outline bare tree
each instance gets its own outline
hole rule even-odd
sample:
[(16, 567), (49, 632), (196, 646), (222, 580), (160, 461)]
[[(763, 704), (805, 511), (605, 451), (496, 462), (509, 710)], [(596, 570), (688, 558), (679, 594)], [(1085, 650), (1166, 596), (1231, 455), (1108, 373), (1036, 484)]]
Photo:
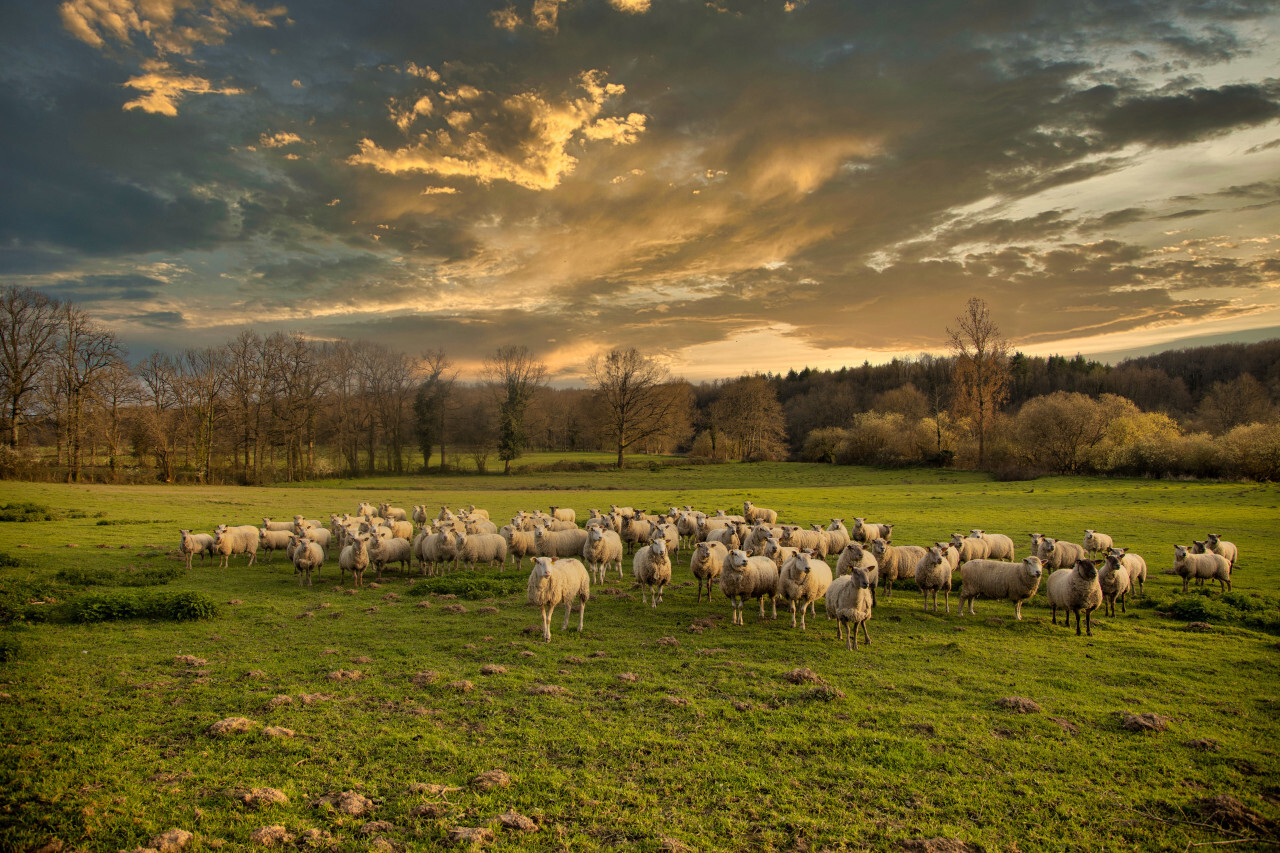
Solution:
[(1010, 380), (1009, 345), (990, 316), (985, 300), (974, 297), (968, 300), (965, 310), (956, 320), (957, 328), (947, 327), (951, 349), (955, 357), (953, 380), (955, 385), (954, 402), (958, 412), (974, 417), (978, 443), (978, 466), (985, 461), (985, 435), (990, 418), (1008, 398)]
[(148, 451), (154, 455), (159, 479), (165, 482), (173, 482), (175, 475), (177, 448), (180, 432), (177, 426), (178, 417), (177, 366), (169, 356), (161, 353), (153, 353), (135, 368), (141, 384), (140, 393), (142, 406), (135, 443), (139, 452)]
[(57, 384), (66, 440), (68, 468), (67, 482), (79, 481), (86, 403), (92, 387), (107, 372), (122, 361), (122, 349), (113, 332), (100, 327), (84, 312), (69, 304), (61, 306), (59, 313), (60, 324), (59, 359), (57, 366)]
[(108, 457), (108, 466), (114, 479), (119, 471), (119, 458), (123, 451), (126, 416), (140, 404), (140, 383), (134, 372), (122, 361), (112, 366), (102, 378), (97, 389), (95, 401), (103, 416), (100, 426)]
[(625, 452), (631, 446), (661, 433), (669, 427), (669, 422), (682, 398), (667, 387), (670, 377), (669, 370), (654, 358), (643, 355), (635, 348), (615, 348), (606, 353), (593, 355), (587, 364), (597, 398), (602, 405), (609, 438), (616, 448), (618, 469), (625, 467)]
[(17, 448), (22, 424), (27, 413), (28, 402), (40, 386), (41, 379), (57, 347), (60, 311), (59, 303), (34, 290), (9, 286), (0, 291), (0, 390), (8, 419), (7, 444)]
[(752, 461), (786, 458), (786, 435), (785, 416), (774, 385), (760, 375), (735, 380), (722, 387), (720, 396), (711, 406), (715, 420), (721, 431), (736, 447), (738, 459)]
[(427, 471), (432, 447), (438, 443), (440, 447), (440, 465), (442, 472), (446, 465), (445, 417), (449, 407), (449, 403), (457, 377), (457, 371), (450, 371), (452, 364), (442, 347), (425, 351), (419, 361), (419, 369), (422, 377), (414, 396), (415, 433), (423, 456), (423, 471)]
[(528, 441), (525, 425), (526, 411), (535, 394), (545, 383), (547, 369), (544, 363), (537, 361), (526, 346), (508, 345), (499, 348), (495, 354), (485, 360), (482, 375), (488, 384), (498, 409), (499, 457), (504, 463), (504, 474), (510, 474), (512, 461), (520, 456)]

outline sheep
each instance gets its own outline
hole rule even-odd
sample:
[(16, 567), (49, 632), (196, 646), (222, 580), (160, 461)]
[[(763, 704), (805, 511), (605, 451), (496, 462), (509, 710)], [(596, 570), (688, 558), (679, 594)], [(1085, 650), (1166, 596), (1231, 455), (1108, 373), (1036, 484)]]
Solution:
[(590, 526), (586, 528), (588, 536), (581, 553), (582, 558), (589, 568), (597, 583), (604, 583), (609, 566), (615, 564), (622, 579), (623, 545), (621, 539), (616, 532), (597, 526)]
[(368, 502), (362, 501), (358, 504), (356, 515), (367, 518), (377, 514), (378, 508)]
[(672, 571), (671, 561), (667, 551), (665, 538), (651, 540), (648, 545), (637, 550), (633, 558), (633, 575), (641, 587), (643, 604), (645, 600), (645, 590), (648, 589), (652, 607), (656, 608), (662, 597), (662, 588), (671, 581)]
[(487, 562), (491, 568), (496, 565), (505, 566), (507, 551), (507, 544), (505, 539), (497, 533), (489, 533), (470, 535), (454, 532), (455, 571), (460, 561), (466, 563), (469, 570), (474, 570), (478, 562)]
[(544, 641), (549, 642), (551, 618), (557, 605), (563, 603), (565, 607), (565, 620), (561, 630), (567, 630), (574, 602), (578, 601), (579, 617), (579, 633), (583, 630), (585, 606), (590, 597), (590, 578), (582, 562), (576, 559), (554, 559), (546, 556), (540, 556), (533, 559), (533, 566), (527, 585), (527, 599), (530, 603), (541, 608)]
[(660, 537), (666, 540), (669, 552), (674, 556), (678, 556), (680, 549), (680, 538), (678, 530), (675, 524), (668, 522), (662, 522), (655, 527), (651, 534), (651, 538), (656, 538)]
[(1221, 592), (1225, 583), (1225, 591), (1231, 591), (1231, 565), (1228, 559), (1216, 553), (1192, 553), (1187, 546), (1177, 545), (1175, 549), (1174, 573), (1183, 579), (1183, 594), (1189, 591), (1189, 582), (1192, 578), (1212, 580), (1218, 580)]
[(779, 570), (792, 555), (799, 552), (798, 548), (790, 547), (781, 545), (777, 539), (771, 538), (765, 541), (762, 556), (766, 556), (774, 561)]
[(699, 519), (696, 537), (697, 541), (706, 541), (711, 531), (720, 529), (731, 528), (736, 529), (731, 521), (724, 517), (717, 517), (705, 516)]
[(1108, 552), (1108, 556), (1115, 556), (1128, 573), (1130, 581), (1130, 590), (1136, 584), (1139, 595), (1143, 593), (1148, 570), (1146, 561), (1140, 555), (1129, 553), (1128, 549), (1113, 548)]
[(878, 537), (870, 543), (870, 549), (874, 556), (879, 569), (879, 578), (884, 581), (887, 598), (891, 598), (893, 581), (899, 578), (914, 579), (916, 567), (925, 555), (925, 548), (918, 546), (895, 546)]
[(270, 552), (278, 550), (286, 550), (295, 534), (289, 531), (263, 527), (259, 529), (259, 550)]
[(385, 539), (374, 537), (369, 546), (370, 557), (377, 570), (377, 575), (380, 580), (384, 566), (391, 562), (400, 562), (402, 571), (406, 570), (413, 556), (410, 548), (410, 544), (407, 540), (395, 538)]
[(1045, 567), (1052, 569), (1073, 568), (1076, 562), (1081, 559), (1087, 559), (1088, 555), (1083, 546), (1045, 536), (1041, 541), (1042, 561)]
[(499, 533), (499, 529), (496, 524), (488, 519), (484, 519), (470, 516), (465, 516), (463, 521), (464, 531), (467, 535), (484, 534), (495, 534)]
[(830, 541), (829, 554), (839, 553), (851, 539), (850, 533), (843, 523), (843, 519), (839, 518), (830, 518), (831, 523), (825, 528), (830, 535)]
[(294, 568), (299, 577), (299, 584), (302, 585), (302, 575), (306, 575), (306, 585), (311, 587), (311, 571), (315, 571), (318, 578), (326, 556), (324, 549), (319, 543), (309, 540), (299, 540), (296, 544), (292, 556)]
[(529, 556), (531, 560), (536, 556), (537, 546), (534, 533), (521, 529), (515, 524), (503, 526), (499, 532), (507, 542), (508, 554), (512, 559), (516, 568), (519, 569), (524, 557)]
[(707, 591), (708, 601), (710, 601), (713, 582), (718, 580), (722, 572), (729, 550), (723, 544), (716, 542), (702, 542), (694, 546), (690, 562), (691, 572), (698, 582), (698, 596), (695, 603), (700, 602), (703, 584), (705, 580)]
[(790, 604), (792, 619), (792, 627), (796, 628), (796, 602), (800, 603), (800, 630), (806, 630), (805, 613), (808, 609), (816, 615), (816, 601), (824, 598), (833, 580), (831, 569), (825, 561), (802, 551), (792, 556), (783, 566), (780, 572), (775, 596)]
[(378, 510), (378, 514), (385, 519), (391, 520), (404, 521), (408, 519), (408, 513), (402, 508), (392, 506), (388, 503), (384, 502), (380, 506)]
[(727, 526), (721, 528), (710, 530), (703, 541), (705, 542), (721, 544), (727, 550), (731, 550), (739, 548), (741, 544), (735, 527), (731, 526)]
[(322, 526), (318, 520), (308, 519), (301, 515), (295, 515), (293, 518), (293, 531), (298, 534), (302, 534), (305, 529), (310, 528), (317, 528)]
[(857, 542), (850, 542), (841, 553), (836, 566), (836, 577), (847, 575), (855, 567), (863, 570), (872, 584), (872, 598), (873, 606), (877, 604), (876, 588), (879, 578), (879, 567), (873, 553)]
[(624, 517), (620, 534), (623, 541), (634, 551), (644, 542), (647, 542), (653, 527), (653, 522), (634, 516)]
[(859, 517), (854, 519), (854, 526), (850, 533), (850, 538), (856, 542), (868, 543), (876, 538), (881, 538), (891, 542), (893, 524), (880, 524), (867, 522), (864, 518)]
[(965, 562), (960, 568), (962, 584), (960, 614), (964, 615), (966, 602), (969, 607), (969, 613), (975, 616), (974, 601), (977, 597), (1013, 601), (1015, 609), (1015, 617), (1021, 621), (1021, 605), (1034, 596), (1039, 586), (1043, 572), (1041, 561), (1036, 556), (1028, 556), (1019, 563), (1010, 563), (986, 559), (976, 559)]
[(1016, 561), (1015, 547), (1011, 538), (1002, 534), (989, 534), (980, 529), (971, 529), (969, 538), (976, 538), (988, 543), (988, 554), (987, 559), (995, 559)]
[(229, 555), (245, 553), (249, 555), (247, 566), (251, 566), (255, 563), (259, 540), (259, 529), (251, 525), (232, 527), (220, 524), (214, 535), (213, 553), (221, 557), (220, 568), (228, 568)]
[(199, 552), (203, 564), (206, 556), (212, 557), (214, 553), (214, 537), (208, 534), (196, 534), (187, 529), (183, 529), (179, 531), (181, 537), (180, 550), (184, 558), (186, 569), (190, 570), (192, 566), (192, 557)]
[(587, 539), (588, 531), (577, 528), (573, 530), (557, 531), (550, 531), (543, 528), (535, 528), (534, 533), (537, 556), (549, 556), (555, 558), (567, 557), (572, 558), (580, 555)]
[(1115, 600), (1119, 599), (1121, 607), (1121, 612), (1127, 612), (1126, 603), (1126, 598), (1132, 587), (1132, 582), (1128, 571), (1123, 562), (1123, 556), (1118, 556), (1113, 553), (1109, 552), (1105, 558), (1104, 563), (1097, 571), (1099, 584), (1102, 591), (1104, 602), (1104, 615), (1115, 617)]
[(1209, 533), (1207, 543), (1208, 550), (1221, 556), (1228, 560), (1233, 571), (1238, 559), (1238, 550), (1236, 545), (1230, 541), (1222, 540), (1220, 534), (1214, 533)]
[(744, 602), (752, 597), (760, 600), (760, 620), (764, 619), (764, 598), (769, 597), (772, 607), (772, 618), (776, 618), (776, 601), (775, 596), (779, 573), (777, 565), (768, 557), (749, 557), (744, 550), (736, 549), (728, 552), (720, 578), (720, 586), (723, 593), (730, 602), (733, 609), (732, 624), (744, 625), (742, 611)]
[(1103, 534), (1091, 529), (1086, 529), (1083, 541), (1083, 546), (1090, 555), (1107, 552), (1114, 547), (1113, 538), (1107, 534)]
[(951, 544), (958, 550), (958, 559), (962, 564), (977, 559), (989, 559), (990, 551), (990, 544), (981, 538), (967, 537), (956, 533), (951, 536)]
[(827, 591), (825, 611), (828, 619), (837, 619), (837, 640), (846, 639), (846, 648), (851, 651), (857, 649), (857, 630), (861, 627), (866, 643), (870, 643), (866, 625), (872, 615), (873, 604), (871, 590), (874, 584), (862, 569), (854, 567), (849, 574), (835, 579)]
[(826, 559), (831, 537), (823, 535), (825, 531), (804, 530), (794, 525), (788, 525), (783, 527), (782, 533), (779, 540), (782, 545), (802, 549), (812, 549), (821, 558)]
[(263, 522), (262, 527), (273, 531), (292, 531), (294, 526), (292, 522), (273, 521), (268, 517), (263, 517)]
[(550, 506), (551, 517), (557, 520), (570, 522), (576, 524), (576, 513), (574, 509), (566, 507)]
[(414, 523), (420, 527), (425, 526), (428, 522), (427, 512), (425, 505), (414, 505), (412, 508), (411, 518)]
[(550, 518), (540, 524), (548, 530), (555, 531), (572, 530), (578, 527), (575, 522)]
[(1071, 569), (1062, 569), (1052, 573), (1046, 583), (1046, 593), (1051, 609), (1051, 621), (1056, 625), (1056, 614), (1059, 607), (1064, 609), (1064, 624), (1070, 628), (1070, 613), (1076, 614), (1076, 635), (1081, 636), (1080, 621), (1081, 610), (1085, 612), (1086, 635), (1091, 636), (1091, 613), (1102, 604), (1103, 596), (1096, 567), (1091, 559), (1079, 559)]
[(358, 588), (363, 586), (363, 572), (369, 566), (370, 558), (368, 549), (369, 539), (368, 534), (359, 534), (343, 547), (339, 555), (340, 581), (348, 570), (353, 574), (353, 585)]
[(331, 533), (327, 528), (321, 527), (307, 527), (303, 532), (303, 536), (307, 539), (318, 543), (323, 547), (328, 548), (331, 538)]
[(781, 528), (758, 522), (748, 530), (748, 532), (740, 547), (751, 555), (758, 556), (763, 555), (766, 542), (772, 539), (776, 540), (781, 534)]
[(479, 508), (476, 505), (472, 504), (464, 511), (470, 516), (474, 518), (481, 518), (487, 520), (491, 519), (490, 513), (487, 509)]
[(956, 546), (948, 541), (945, 542), (941, 541), (934, 544), (940, 551), (942, 556), (949, 566), (949, 571), (953, 572), (957, 570), (960, 564), (960, 553)]
[(633, 507), (625, 506), (611, 505), (611, 512), (625, 518), (628, 517), (634, 516), (636, 511)]
[(927, 549), (915, 568), (915, 582), (923, 594), (925, 611), (929, 612), (929, 596), (932, 592), (933, 602), (933, 613), (937, 611), (936, 599), (938, 591), (944, 591), (944, 602), (946, 611), (949, 615), (949, 595), (952, 584), (952, 567), (945, 552), (939, 543)]
[(699, 513), (687, 510), (679, 514), (676, 521), (677, 527), (683, 540), (687, 543), (692, 544), (698, 535)]
[(448, 530), (427, 530), (415, 538), (412, 548), (412, 553), (429, 574), (435, 574), (438, 568), (446, 559), (446, 540), (449, 534)]
[(775, 510), (754, 506), (752, 502), (748, 500), (743, 503), (743, 516), (747, 522), (753, 523), (758, 521), (762, 521), (768, 524), (774, 524), (777, 522), (778, 514)]

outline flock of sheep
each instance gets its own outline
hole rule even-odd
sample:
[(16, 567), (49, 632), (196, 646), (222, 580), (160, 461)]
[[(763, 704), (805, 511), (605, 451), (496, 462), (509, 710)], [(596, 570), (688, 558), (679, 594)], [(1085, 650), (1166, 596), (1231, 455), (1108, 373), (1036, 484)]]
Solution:
[[(445, 507), (432, 519), (424, 506), (403, 508), (361, 502), (355, 515), (331, 515), (328, 526), (300, 515), (287, 522), (263, 518), (262, 527), (219, 525), (212, 535), (181, 530), (181, 547), (188, 569), (195, 554), (218, 556), (225, 568), (231, 555), (246, 554), (252, 566), (259, 551), (285, 550), (302, 585), (319, 573), (329, 551), (337, 550), (341, 581), (351, 572), (354, 586), (363, 586), (363, 572), (372, 564), (379, 578), (389, 563), (433, 573), (462, 566), (521, 564), (526, 556), (533, 562), (527, 589), (529, 603), (541, 608), (544, 640), (550, 641), (553, 609), (565, 606), (564, 630), (576, 605), (581, 632), (592, 582), (603, 583), (611, 567), (622, 577), (624, 555), (630, 550), (633, 577), (640, 586), (642, 602), (657, 608), (672, 577), (672, 557), (687, 547), (700, 603), (704, 586), (709, 602), (714, 581), (731, 604), (733, 624), (742, 624), (745, 602), (757, 598), (762, 620), (768, 598), (775, 619), (779, 600), (790, 607), (793, 627), (805, 628), (805, 613), (816, 615), (816, 602), (823, 599), (827, 618), (837, 620), (837, 637), (856, 650), (858, 630), (869, 643), (866, 624), (877, 604), (877, 587), (891, 598), (895, 580), (912, 579), (936, 614), (938, 593), (942, 591), (947, 614), (954, 571), (961, 573), (960, 612), (973, 614), (977, 597), (1011, 601), (1020, 621), (1022, 604), (1036, 595), (1045, 571), (1051, 571), (1045, 585), (1054, 625), (1060, 608), (1068, 628), (1074, 613), (1079, 636), (1083, 613), (1086, 634), (1091, 635), (1091, 613), (1100, 606), (1112, 617), (1132, 590), (1142, 591), (1147, 577), (1147, 562), (1095, 530), (1086, 530), (1082, 545), (1030, 533), (1032, 554), (1017, 562), (1012, 538), (978, 529), (924, 547), (892, 543), (893, 526), (856, 518), (851, 530), (837, 517), (826, 527), (779, 524), (777, 512), (745, 501), (741, 515), (718, 510), (712, 516), (686, 507), (656, 514), (613, 505), (607, 514), (594, 509), (580, 527), (574, 509), (552, 506), (549, 513), (520, 511), (501, 529), (475, 505), (455, 513)], [(1206, 540), (1175, 548), (1174, 570), (1187, 592), (1190, 581), (1216, 580), (1229, 591), (1238, 553), (1235, 545), (1212, 533)], [(826, 558), (837, 556), (834, 572)]]

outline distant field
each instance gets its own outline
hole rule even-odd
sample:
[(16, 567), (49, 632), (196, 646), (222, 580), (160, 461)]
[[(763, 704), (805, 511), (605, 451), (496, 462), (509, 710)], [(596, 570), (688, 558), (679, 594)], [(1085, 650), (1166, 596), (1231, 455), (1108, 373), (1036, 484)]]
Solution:
[[(129, 850), (174, 826), (196, 834), (191, 850), (255, 849), (254, 830), (278, 824), (292, 837), (289, 849), (423, 849), (440, 845), (454, 827), (487, 827), (501, 850), (960, 850), (910, 842), (946, 838), (992, 850), (1274, 850), (1280, 813), (1280, 560), (1274, 558), (1280, 489), (1273, 485), (1057, 478), (1001, 483), (971, 471), (885, 471), (807, 464), (693, 465), (635, 457), (636, 469), (317, 482), (274, 488), (125, 487), (0, 483), (0, 503), (48, 506), (53, 521), (0, 522), (0, 568), (0, 613), (13, 620), (0, 631), (0, 770), (0, 849)], [(392, 573), (358, 593), (336, 588), (336, 567), (311, 589), (301, 589), (281, 556), (250, 568), (238, 557), (226, 571), (198, 563), (186, 574), (172, 555), (179, 529), (354, 510), (359, 500), (455, 507), (475, 502), (503, 520), (519, 508), (636, 506), (740, 509), (745, 497), (801, 525), (857, 516), (896, 523), (894, 541), (919, 544), (976, 526), (1011, 535), (1024, 554), (1032, 531), (1078, 541), (1089, 526), (1146, 555), (1152, 571), (1145, 598), (1116, 619), (1095, 618), (1092, 639), (1050, 624), (1042, 590), (1018, 623), (1006, 602), (979, 602), (977, 618), (926, 614), (910, 587), (883, 599), (870, 624), (871, 646), (848, 653), (820, 612), (803, 635), (782, 618), (733, 627), (723, 595), (696, 605), (686, 552), (676, 562), (675, 584), (657, 610), (642, 606), (629, 578), (611, 577), (587, 607), (585, 633), (554, 631), (550, 645), (525, 630), (540, 620), (523, 602), (528, 568), (426, 579)], [(1238, 543), (1242, 555), (1231, 596), (1180, 595), (1181, 581), (1168, 575), (1173, 547), (1212, 530)], [(96, 595), (107, 606), (181, 592), (200, 593), (220, 609), (207, 620), (135, 619), (79, 625), (67, 615)], [(372, 801), (369, 814), (353, 817), (317, 802), (350, 790)], [(1167, 731), (1134, 733), (1120, 726), (1126, 711), (1166, 718)], [(289, 802), (252, 807), (228, 794), (270, 786)], [(230, 716), (253, 720), (252, 732), (217, 739), (208, 726)], [(510, 774), (511, 786), (482, 790), (470, 780), (494, 768)], [(511, 811), (533, 819), (534, 831), (509, 830), (498, 818)], [(999, 704), (1006, 697), (1030, 698), (1042, 710), (1020, 714)], [(267, 737), (268, 725), (293, 730), (295, 737)]]

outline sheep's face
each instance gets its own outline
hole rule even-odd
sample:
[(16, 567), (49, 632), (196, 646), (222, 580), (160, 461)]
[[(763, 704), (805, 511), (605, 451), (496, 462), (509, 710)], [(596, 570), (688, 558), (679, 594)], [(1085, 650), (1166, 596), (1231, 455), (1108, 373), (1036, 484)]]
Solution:
[(652, 539), (648, 547), (655, 558), (660, 558), (665, 556), (667, 552), (666, 542), (664, 538)]
[(981, 529), (971, 529), (970, 534), (970, 538), (981, 538), (985, 531)]
[(1043, 571), (1040, 559), (1034, 556), (1028, 556), (1022, 561), (1028, 575), (1032, 577), (1037, 577), (1041, 575)]
[(1109, 553), (1105, 559), (1105, 568), (1111, 571), (1117, 571), (1120, 567), (1119, 557), (1113, 553)]
[(849, 555), (850, 559), (860, 561), (863, 556), (863, 549), (860, 544), (851, 542), (845, 547), (844, 551)]
[(850, 576), (852, 579), (851, 584), (858, 589), (866, 589), (870, 588), (870, 584), (868, 574), (863, 570), (859, 568), (854, 568)]
[(1220, 534), (1210, 533), (1207, 540), (1210, 546), (1216, 547), (1218, 545), (1221, 538)]
[(1188, 555), (1189, 551), (1187, 547), (1179, 545), (1180, 546), (1175, 546), (1175, 560), (1182, 560)]
[(589, 541), (593, 543), (599, 543), (603, 538), (603, 531), (598, 527), (592, 526), (594, 527), (589, 528), (588, 535)]
[(726, 562), (726, 568), (733, 571), (742, 572), (746, 567), (748, 560), (747, 554), (743, 551), (738, 549), (734, 549), (729, 552)]
[(876, 538), (871, 544), (871, 549), (874, 555), (881, 558), (884, 554), (887, 547), (887, 542), (880, 538)]
[(1191, 553), (1198, 554), (1206, 553), (1207, 540), (1205, 541), (1193, 540), (1193, 545), (1191, 549)]
[(951, 543), (957, 547), (963, 546), (964, 538), (961, 534), (955, 533), (957, 534), (952, 534)]
[(1093, 561), (1085, 559), (1079, 559), (1075, 564), (1074, 569), (1084, 580), (1094, 580), (1097, 576), (1097, 568)]

